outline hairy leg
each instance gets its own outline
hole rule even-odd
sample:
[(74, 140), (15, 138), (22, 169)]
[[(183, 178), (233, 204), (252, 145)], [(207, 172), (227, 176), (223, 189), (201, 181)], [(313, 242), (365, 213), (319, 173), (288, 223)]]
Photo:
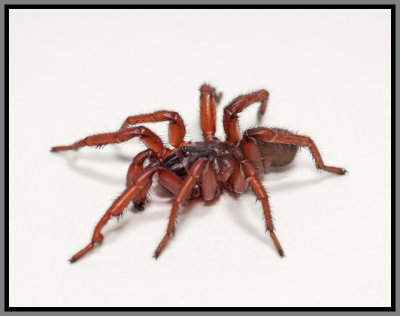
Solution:
[(136, 175), (143, 170), (143, 167), (146, 160), (157, 154), (152, 150), (150, 148), (139, 153), (134, 157), (132, 162), (129, 167), (126, 178), (126, 185), (129, 186), (133, 183), (133, 180)]
[(101, 230), (112, 217), (115, 217), (120, 215), (128, 204), (132, 200), (144, 189), (152, 182), (152, 177), (159, 169), (159, 167), (151, 167), (146, 169), (136, 176), (132, 185), (127, 188), (114, 202), (111, 206), (106, 212), (100, 220), (95, 228), (92, 238), (91, 242), (83, 249), (74, 255), (70, 260), (71, 263), (75, 262), (92, 249), (93, 249), (96, 243), (101, 243), (103, 239), (103, 235), (101, 234)]
[(147, 147), (157, 153), (158, 156), (166, 157), (171, 151), (169, 149), (165, 148), (160, 138), (149, 129), (142, 126), (137, 127), (129, 128), (112, 133), (108, 133), (100, 134), (89, 136), (71, 145), (66, 146), (62, 146), (52, 147), (51, 151), (56, 152), (70, 150), (77, 150), (82, 147), (89, 146), (103, 146), (108, 144), (112, 144), (124, 142), (131, 139), (135, 137), (139, 137), (144, 143)]
[(233, 100), (230, 104), (225, 107), (224, 112), (223, 121), (224, 129), (226, 136), (226, 141), (229, 143), (235, 144), (240, 141), (241, 137), (241, 133), (239, 127), (238, 118), (238, 114), (249, 106), (257, 102), (261, 102), (261, 105), (259, 109), (258, 116), (259, 122), (266, 110), (269, 95), (268, 91), (264, 90), (259, 90), (252, 93), (240, 96)]
[(274, 232), (274, 227), (268, 200), (268, 196), (261, 182), (257, 177), (257, 172), (255, 168), (251, 162), (247, 160), (243, 160), (242, 164), (246, 178), (253, 192), (256, 194), (257, 198), (261, 203), (264, 211), (264, 215), (266, 220), (267, 231), (269, 231), (270, 235), (274, 242), (276, 248), (279, 254), (283, 257), (284, 253), (280, 244)]
[(251, 137), (243, 137), (243, 138), (241, 142), (242, 151), (244, 158), (250, 160), (253, 164), (257, 170), (257, 174), (259, 175), (263, 174), (264, 170), (262, 158), (256, 139)]
[(245, 193), (248, 187), (248, 183), (245, 176), (242, 165), (237, 165), (234, 169), (231, 180), (230, 191), (232, 191), (236, 193)]
[(133, 116), (129, 116), (124, 122), (121, 127), (120, 130), (128, 128), (131, 125), (141, 123), (151, 123), (169, 121), (169, 143), (174, 147), (179, 147), (183, 142), (186, 132), (184, 123), (181, 117), (177, 112), (165, 111), (159, 111), (152, 113)]
[(211, 141), (217, 139), (215, 136), (216, 128), (216, 105), (220, 100), (223, 94), (216, 95), (215, 88), (207, 84), (203, 84), (200, 89), (201, 93), (200, 100), (200, 116), (201, 128), (203, 133), (203, 137), (205, 141)]
[[(135, 176), (142, 171), (145, 161), (151, 158), (151, 157), (156, 158), (156, 153), (150, 149), (147, 149), (137, 154), (134, 158), (132, 162), (129, 167), (126, 178), (126, 186), (128, 187), (133, 184)], [(133, 201), (134, 207), (138, 210), (144, 210), (144, 205), (147, 200), (147, 195), (149, 190), (151, 186), (150, 182), (137, 196)]]
[(212, 163), (208, 162), (205, 166), (203, 170), (202, 174), (200, 178), (200, 184), (202, 192), (203, 200), (208, 201), (212, 200), (218, 195), (220, 195), (220, 191), (218, 185), (217, 174)]
[(268, 143), (275, 143), (295, 145), (301, 147), (305, 147), (309, 149), (315, 161), (317, 168), (330, 172), (343, 175), (347, 172), (345, 169), (336, 167), (328, 166), (324, 164), (321, 156), (315, 144), (311, 138), (307, 136), (303, 136), (289, 133), (281, 133), (271, 129), (265, 128), (256, 128), (247, 130), (243, 134), (243, 139), (258, 139)]
[(159, 182), (160, 184), (174, 195), (177, 195), (184, 181), (182, 179), (172, 172), (166, 169), (161, 171), (160, 171), (158, 175)]
[[(161, 185), (173, 194), (175, 195), (179, 192), (181, 185), (182, 187), (183, 180), (179, 177), (170, 171), (166, 169), (160, 169), (158, 172), (158, 180)], [(146, 186), (134, 200), (134, 205), (137, 210), (144, 210), (144, 205), (147, 199), (147, 195), (151, 185)], [(197, 193), (192, 191), (192, 196)]]
[(155, 252), (154, 257), (157, 258), (160, 254), (164, 248), (174, 231), (175, 226), (175, 222), (178, 212), (179, 207), (183, 202), (189, 194), (191, 190), (196, 183), (199, 179), (204, 169), (206, 164), (208, 163), (208, 159), (204, 157), (200, 158), (194, 163), (182, 185), (174, 199), (173, 205), (172, 207), (166, 234), (160, 243)]

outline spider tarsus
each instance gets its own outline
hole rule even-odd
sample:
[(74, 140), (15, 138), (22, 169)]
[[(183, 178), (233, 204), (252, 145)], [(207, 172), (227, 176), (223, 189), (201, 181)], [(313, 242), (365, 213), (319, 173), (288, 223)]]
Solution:
[(157, 260), (160, 254), (161, 253), (156, 251), (153, 256), (154, 259)]
[(71, 264), (77, 261), (76, 258), (75, 260), (73, 256), (72, 258), (71, 258), (68, 260)]
[(52, 147), (50, 150), (50, 152), (57, 152), (69, 150), (74, 149), (70, 147), (72, 146), (55, 146), (57, 147)]
[(285, 257), (285, 254), (283, 250), (281, 249), (279, 249), (278, 252), (281, 258)]
[(336, 174), (340, 175), (344, 175), (349, 172), (345, 169), (341, 168), (337, 168), (338, 170), (339, 171), (335, 172)]
[(61, 147), (52, 147), (50, 150), (50, 152), (57, 152), (61, 150), (59, 148)]
[(144, 209), (145, 202), (138, 202), (140, 203), (136, 203), (135, 202), (134, 207), (137, 211), (143, 211)]
[(342, 168), (327, 166), (322, 167), (324, 168), (320, 168), (318, 169), (322, 169), (328, 172), (333, 173), (340, 175), (343, 175), (349, 172), (346, 169)]

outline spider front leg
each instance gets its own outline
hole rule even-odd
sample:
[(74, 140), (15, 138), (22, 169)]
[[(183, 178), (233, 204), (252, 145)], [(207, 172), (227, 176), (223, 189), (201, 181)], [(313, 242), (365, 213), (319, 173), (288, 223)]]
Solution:
[(268, 200), (268, 196), (261, 182), (257, 177), (257, 172), (255, 168), (250, 161), (245, 160), (240, 164), (242, 164), (246, 179), (250, 185), (252, 191), (256, 194), (257, 198), (261, 203), (263, 208), (266, 224), (267, 230), (269, 231), (270, 235), (274, 242), (276, 248), (281, 257), (283, 257), (284, 253), (280, 244), (274, 232), (274, 227)]
[(175, 221), (177, 216), (179, 207), (187, 197), (201, 175), (205, 167), (208, 162), (208, 158), (202, 157), (197, 160), (190, 169), (190, 170), (187, 176), (175, 197), (174, 200), (167, 228), (167, 232), (154, 253), (154, 257), (157, 259), (167, 243), (170, 237), (174, 232), (175, 225)]
[(247, 130), (243, 134), (243, 139), (248, 139), (249, 141), (256, 139), (269, 143), (273, 143), (294, 145), (302, 147), (305, 147), (309, 149), (315, 161), (317, 168), (333, 173), (342, 175), (347, 172), (345, 169), (331, 166), (326, 166), (323, 162), (322, 158), (315, 144), (311, 138), (307, 136), (303, 136), (289, 133), (281, 133), (269, 128), (255, 128)]
[(263, 89), (264, 90), (259, 90), (252, 93), (241, 96), (235, 99), (228, 105), (224, 109), (223, 123), (224, 129), (226, 136), (226, 141), (229, 143), (235, 144), (241, 140), (241, 134), (238, 122), (238, 114), (251, 105), (257, 102), (262, 102), (258, 112), (258, 122), (260, 123), (263, 115), (265, 113), (269, 96), (269, 92)]
[(113, 217), (119, 216), (127, 206), (131, 200), (135, 199), (142, 191), (151, 185), (152, 181), (152, 177), (159, 169), (159, 167), (151, 167), (146, 169), (139, 174), (137, 176), (134, 180), (132, 185), (131, 185), (117, 198), (111, 206), (106, 212), (100, 220), (95, 228), (92, 238), (92, 241), (83, 249), (74, 255), (70, 260), (71, 263), (75, 262), (92, 249), (93, 249), (96, 243), (101, 243), (103, 239), (103, 235), (101, 234), (101, 230), (109, 220)]
[(143, 141), (147, 147), (157, 153), (158, 156), (166, 156), (170, 153), (169, 149), (165, 148), (160, 138), (149, 129), (142, 126), (137, 127), (129, 128), (112, 133), (96, 134), (98, 135), (89, 136), (71, 145), (66, 146), (62, 146), (52, 147), (50, 151), (55, 152), (70, 150), (77, 150), (82, 147), (89, 146), (103, 146), (108, 144), (112, 144), (124, 142), (135, 137), (139, 137)]
[(215, 89), (211, 86), (207, 84), (203, 84), (200, 88), (201, 95), (200, 98), (200, 118), (201, 128), (203, 133), (203, 137), (205, 141), (209, 141), (216, 140), (215, 134), (216, 130), (216, 106), (220, 101), (222, 97), (222, 93), (216, 94)]
[(158, 111), (153, 113), (133, 116), (129, 116), (124, 122), (121, 127), (120, 130), (126, 129), (130, 125), (141, 123), (153, 123), (160, 122), (169, 121), (169, 141), (170, 145), (176, 148), (182, 145), (186, 132), (184, 123), (181, 117), (177, 112), (165, 111)]

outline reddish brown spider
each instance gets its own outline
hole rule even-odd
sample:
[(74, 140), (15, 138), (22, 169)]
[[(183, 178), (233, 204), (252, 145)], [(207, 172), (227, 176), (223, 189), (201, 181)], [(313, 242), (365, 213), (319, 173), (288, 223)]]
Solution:
[[(177, 112), (163, 111), (127, 117), (118, 132), (93, 135), (68, 146), (52, 147), (51, 152), (75, 150), (85, 146), (99, 146), (124, 142), (138, 136), (148, 148), (135, 156), (128, 170), (126, 181), (127, 188), (116, 200), (102, 217), (95, 228), (91, 242), (87, 246), (72, 257), (70, 261), (75, 262), (94, 247), (96, 243), (102, 243), (103, 237), (101, 230), (112, 217), (120, 216), (131, 200), (137, 209), (143, 209), (147, 194), (152, 184), (152, 178), (157, 174), (159, 183), (175, 195), (166, 233), (155, 252), (154, 257), (158, 257), (174, 232), (179, 206), (186, 200), (202, 197), (206, 202), (218, 197), (224, 189), (237, 194), (245, 192), (250, 187), (262, 205), (265, 217), (266, 227), (280, 255), (285, 255), (275, 234), (267, 194), (259, 178), (266, 168), (273, 166), (283, 166), (292, 161), (299, 147), (307, 147), (315, 160), (317, 168), (341, 175), (347, 173), (344, 169), (324, 165), (320, 153), (310, 137), (297, 135), (282, 129), (261, 127), (249, 129), (241, 134), (238, 122), (238, 114), (253, 103), (261, 102), (258, 114), (259, 123), (266, 110), (269, 93), (265, 90), (260, 90), (236, 98), (224, 108), (223, 123), (226, 138), (224, 142), (215, 137), (216, 125), (216, 106), (222, 94), (216, 94), (215, 89), (206, 83), (200, 87), (200, 108), (201, 126), (204, 142), (185, 142), (185, 124)], [(139, 123), (158, 122), (169, 121), (169, 143), (174, 149), (166, 148), (161, 139), (148, 128), (141, 126), (129, 127)]]

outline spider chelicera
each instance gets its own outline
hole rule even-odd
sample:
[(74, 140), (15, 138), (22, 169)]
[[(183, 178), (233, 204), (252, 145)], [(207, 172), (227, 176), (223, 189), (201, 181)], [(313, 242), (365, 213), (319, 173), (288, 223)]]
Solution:
[[(315, 160), (316, 168), (342, 175), (346, 173), (345, 169), (325, 165), (316, 146), (310, 137), (295, 134), (283, 129), (259, 127), (249, 129), (241, 133), (238, 122), (238, 114), (253, 103), (261, 102), (258, 114), (259, 123), (266, 110), (269, 94), (267, 90), (259, 90), (236, 98), (224, 108), (223, 123), (226, 138), (223, 142), (215, 136), (216, 128), (216, 105), (220, 101), (222, 94), (217, 94), (212, 86), (205, 84), (200, 87), (200, 114), (203, 142), (185, 141), (185, 125), (179, 113), (168, 111), (160, 111), (128, 117), (117, 132), (100, 134), (89, 136), (71, 145), (52, 147), (51, 152), (75, 150), (85, 146), (99, 146), (124, 142), (135, 137), (139, 138), (148, 148), (137, 154), (129, 167), (126, 179), (126, 189), (114, 202), (100, 220), (95, 228), (91, 242), (83, 249), (74, 255), (69, 261), (74, 262), (79, 259), (103, 240), (102, 229), (111, 218), (120, 216), (131, 200), (137, 209), (142, 210), (146, 201), (147, 193), (152, 185), (153, 177), (157, 174), (159, 183), (174, 195), (173, 203), (165, 236), (161, 241), (154, 254), (155, 259), (159, 256), (174, 232), (179, 206), (186, 200), (201, 198), (206, 201), (215, 199), (225, 190), (238, 194), (243, 193), (250, 187), (263, 207), (267, 229), (279, 254), (284, 257), (284, 253), (275, 233), (267, 193), (259, 179), (267, 167), (284, 166), (292, 161), (299, 147), (307, 147)], [(130, 127), (135, 124), (169, 121), (169, 143), (174, 149), (167, 148), (160, 138), (148, 128), (141, 126)]]

